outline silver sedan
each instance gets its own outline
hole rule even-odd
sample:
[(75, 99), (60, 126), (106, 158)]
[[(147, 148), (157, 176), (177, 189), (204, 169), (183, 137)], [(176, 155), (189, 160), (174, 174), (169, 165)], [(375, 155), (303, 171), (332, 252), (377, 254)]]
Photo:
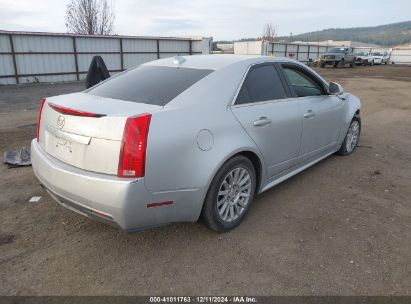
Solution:
[(356, 147), (361, 132), (360, 103), (358, 98), (344, 91), (338, 83), (329, 83), (308, 67), (290, 59), (258, 56), (201, 55), (163, 59), (147, 63), (119, 74), (83, 92), (51, 97), (43, 100), (39, 112), (37, 138), (31, 142), (33, 170), (43, 186), (58, 203), (88, 217), (131, 231), (175, 222), (203, 220), (206, 225), (217, 231), (227, 231), (237, 226), (246, 215), (255, 196), (309, 167), (331, 154), (350, 155)]

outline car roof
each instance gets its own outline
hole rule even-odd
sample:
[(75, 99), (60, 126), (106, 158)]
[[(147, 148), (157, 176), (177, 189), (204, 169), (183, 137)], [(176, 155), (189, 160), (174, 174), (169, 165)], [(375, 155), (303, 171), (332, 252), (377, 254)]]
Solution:
[(247, 63), (251, 64), (263, 62), (277, 62), (279, 61), (283, 62), (292, 60), (282, 57), (267, 56), (255, 55), (243, 55), (221, 54), (215, 54), (213, 55), (200, 55), (178, 56), (179, 63), (177, 63), (176, 57), (171, 57), (153, 61), (146, 63), (145, 65), (163, 66), (182, 67), (189, 68), (206, 69), (217, 70), (233, 64), (240, 63)]

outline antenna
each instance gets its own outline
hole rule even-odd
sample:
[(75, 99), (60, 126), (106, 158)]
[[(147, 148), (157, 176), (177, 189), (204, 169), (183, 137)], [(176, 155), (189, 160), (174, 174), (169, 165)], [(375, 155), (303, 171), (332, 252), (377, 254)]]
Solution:
[(186, 61), (187, 60), (180, 56), (175, 56), (174, 59), (174, 64), (176, 65), (180, 65)]

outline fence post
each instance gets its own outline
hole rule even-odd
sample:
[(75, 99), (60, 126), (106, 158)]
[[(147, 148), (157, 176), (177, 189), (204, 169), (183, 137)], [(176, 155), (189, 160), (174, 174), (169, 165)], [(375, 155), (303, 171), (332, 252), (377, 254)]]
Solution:
[(119, 38), (120, 52), (120, 63), (121, 65), (120, 68), (122, 72), (124, 69), (124, 65), (123, 50), (123, 42), (122, 38)]
[(284, 57), (287, 57), (288, 44), (285, 44), (285, 49), (284, 54), (285, 52)]
[(192, 55), (192, 41), (190, 38), (189, 45), (189, 54)]
[(79, 72), (78, 61), (77, 54), (76, 41), (75, 36), (72, 36), (73, 50), (74, 59), (75, 63), (75, 69), (77, 81), (81, 80), (80, 79)]
[(14, 46), (12, 35), (10, 33), (9, 38), (10, 45), (12, 56), (14, 72), (16, 83), (17, 84), (19, 84), (19, 79), (17, 67), (16, 56)]
[(310, 60), (310, 47), (312, 46), (308, 45), (307, 61), (308, 63)]
[(159, 39), (156, 39), (157, 47), (157, 59), (160, 59), (160, 43)]

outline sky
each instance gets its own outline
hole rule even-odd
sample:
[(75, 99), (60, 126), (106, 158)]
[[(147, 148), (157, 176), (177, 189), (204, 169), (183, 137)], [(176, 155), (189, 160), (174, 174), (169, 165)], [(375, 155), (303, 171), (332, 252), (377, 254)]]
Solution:
[[(329, 28), (339, 28), (365, 26), (373, 26), (411, 20), (411, 0), (342, 0), (313, 0), (309, 1), (297, 0), (288, 1), (284, 0), (173, 0), (113, 0), (115, 16), (116, 16), (114, 32), (120, 35), (179, 36), (195, 36), (212, 37), (216, 40), (229, 40), (261, 36), (264, 24), (271, 23), (276, 27), (279, 35), (297, 34)], [(67, 32), (64, 20), (66, 6), (69, 0), (0, 0), (0, 30), (34, 31), (53, 32)]]

